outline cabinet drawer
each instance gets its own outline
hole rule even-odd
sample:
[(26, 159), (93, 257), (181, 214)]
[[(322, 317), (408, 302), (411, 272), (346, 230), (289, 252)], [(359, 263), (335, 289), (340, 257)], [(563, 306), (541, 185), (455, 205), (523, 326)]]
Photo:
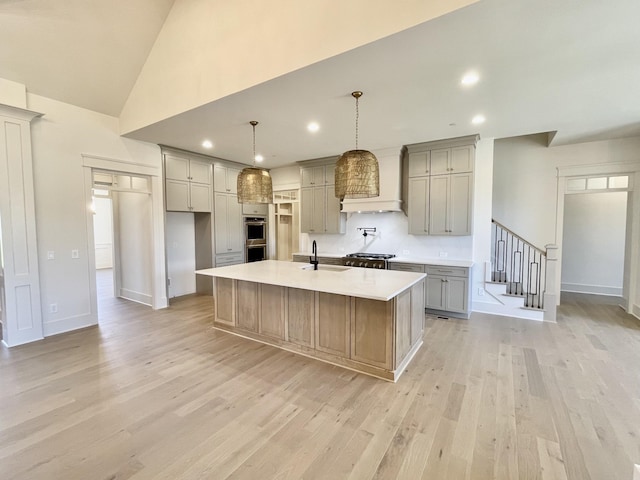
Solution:
[(223, 255), (216, 255), (215, 262), (217, 267), (219, 267), (231, 265), (240, 264), (244, 262), (243, 253), (233, 253), (235, 254)]
[(457, 267), (437, 266), (427, 265), (425, 270), (427, 275), (431, 275), (467, 277), (468, 275), (468, 268), (462, 267)]
[(424, 273), (424, 265), (418, 264), (408, 263), (392, 262), (388, 262), (388, 270), (406, 271), (411, 272), (415, 272)]

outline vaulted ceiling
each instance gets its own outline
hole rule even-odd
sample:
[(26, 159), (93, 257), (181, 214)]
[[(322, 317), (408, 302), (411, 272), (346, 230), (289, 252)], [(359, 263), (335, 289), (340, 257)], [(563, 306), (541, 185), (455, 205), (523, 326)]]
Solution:
[[(354, 146), (354, 104), (349, 92), (357, 89), (365, 91), (360, 107), (360, 147), (374, 149), (478, 133), (482, 136), (499, 138), (542, 132), (555, 132), (554, 145), (640, 134), (640, 31), (637, 27), (640, 3), (636, 0), (561, 2), (554, 0), (482, 0), (477, 3), (355, 49), (127, 133), (131, 137), (250, 164), (251, 120), (258, 120), (258, 149), (265, 157), (264, 167), (271, 168), (301, 160), (337, 154)], [(26, 84), (28, 91), (115, 116), (119, 114), (172, 5), (171, 0), (109, 0), (68, 0), (62, 3), (43, 0), (0, 0), (0, 77)], [(481, 79), (474, 87), (463, 87), (459, 80), (468, 69), (477, 71)], [(319, 132), (311, 133), (305, 129), (310, 120), (320, 123)], [(481, 126), (470, 123), (477, 113), (487, 117)], [(210, 151), (200, 145), (205, 138), (216, 144)]]

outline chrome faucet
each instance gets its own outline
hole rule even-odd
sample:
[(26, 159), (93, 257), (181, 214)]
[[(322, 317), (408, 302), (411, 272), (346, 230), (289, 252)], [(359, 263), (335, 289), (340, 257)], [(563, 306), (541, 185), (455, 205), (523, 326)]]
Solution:
[(316, 240), (314, 240), (312, 244), (312, 253), (314, 256), (310, 258), (310, 263), (314, 266), (314, 270), (318, 270), (317, 246)]

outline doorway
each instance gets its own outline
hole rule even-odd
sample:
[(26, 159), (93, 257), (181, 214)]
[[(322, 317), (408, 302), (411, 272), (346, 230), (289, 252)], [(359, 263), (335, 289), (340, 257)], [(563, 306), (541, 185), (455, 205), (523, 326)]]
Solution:
[(101, 310), (117, 304), (116, 299), (123, 299), (151, 306), (153, 297), (152, 266), (151, 252), (148, 246), (152, 243), (151, 204), (150, 180), (148, 177), (94, 170), (92, 174), (92, 194), (93, 228), (98, 316), (101, 314)]
[(608, 192), (584, 193), (566, 196), (565, 201), (563, 237), (562, 243), (564, 251), (562, 262), (561, 291), (622, 297), (623, 293), (628, 192)]

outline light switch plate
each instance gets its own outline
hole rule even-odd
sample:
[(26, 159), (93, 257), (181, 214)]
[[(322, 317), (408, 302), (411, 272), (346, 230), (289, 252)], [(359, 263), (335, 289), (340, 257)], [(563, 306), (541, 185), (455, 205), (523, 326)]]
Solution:
[(448, 257), (448, 253), (446, 252), (439, 252), (439, 254), (440, 258), (444, 258)]
[(79, 257), (79, 250), (75, 249), (71, 251), (71, 258), (76, 259), (80, 258)]
[(55, 252), (53, 251), (47, 251), (47, 258), (48, 260), (52, 260), (55, 259)]

